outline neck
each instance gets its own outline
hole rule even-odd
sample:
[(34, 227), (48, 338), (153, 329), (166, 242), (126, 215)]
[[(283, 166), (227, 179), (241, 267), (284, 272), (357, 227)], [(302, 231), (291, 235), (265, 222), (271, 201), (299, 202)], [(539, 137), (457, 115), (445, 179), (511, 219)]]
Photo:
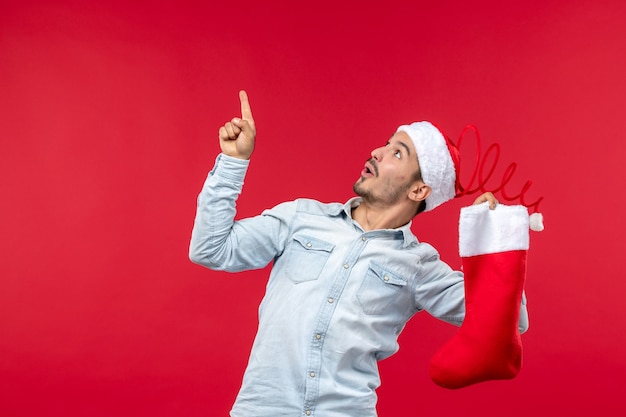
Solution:
[(411, 221), (416, 211), (416, 207), (400, 204), (396, 204), (392, 206), (377, 206), (368, 202), (364, 199), (359, 206), (352, 210), (352, 215), (353, 219), (358, 222), (361, 227), (366, 231), (385, 229), (394, 229), (403, 226)]

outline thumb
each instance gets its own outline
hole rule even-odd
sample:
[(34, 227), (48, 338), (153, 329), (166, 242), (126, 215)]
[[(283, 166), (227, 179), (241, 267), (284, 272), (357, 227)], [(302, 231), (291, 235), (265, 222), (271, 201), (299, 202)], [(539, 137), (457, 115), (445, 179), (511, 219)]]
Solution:
[(241, 135), (250, 140), (254, 140), (256, 136), (256, 130), (254, 125), (250, 121), (240, 118), (235, 117), (230, 121), (241, 130), (240, 134), (237, 136)]

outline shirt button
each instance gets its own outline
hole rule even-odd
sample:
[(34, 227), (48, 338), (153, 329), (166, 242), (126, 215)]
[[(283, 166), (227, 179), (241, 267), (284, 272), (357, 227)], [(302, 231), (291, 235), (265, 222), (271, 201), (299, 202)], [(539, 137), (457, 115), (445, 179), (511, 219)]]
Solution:
[(328, 303), (332, 303), (331, 304), (335, 301), (334, 300), (332, 297), (328, 299)]
[(315, 376), (315, 372), (310, 372), (310, 377), (314, 378)]
[(349, 268), (349, 264), (347, 263), (343, 265), (344, 269), (348, 269)]
[(305, 414), (308, 416), (311, 415), (311, 411), (310, 410), (306, 410)]
[(322, 339), (321, 338), (321, 334), (316, 334), (315, 338), (318, 340)]
[(312, 245), (309, 241), (309, 243), (306, 243), (306, 247), (308, 248), (312, 247)]
[(390, 278), (388, 276), (384, 276), (384, 281), (388, 282)]
[(364, 235), (362, 238), (362, 241), (366, 241), (366, 237)]

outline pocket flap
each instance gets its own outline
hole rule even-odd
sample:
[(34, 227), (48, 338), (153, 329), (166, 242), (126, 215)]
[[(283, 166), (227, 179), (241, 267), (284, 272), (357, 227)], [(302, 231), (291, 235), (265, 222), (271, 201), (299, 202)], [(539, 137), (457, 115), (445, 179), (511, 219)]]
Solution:
[(406, 286), (407, 282), (404, 278), (398, 275), (393, 272), (388, 268), (372, 262), (370, 264), (370, 268), (381, 281), (386, 284), (391, 284), (401, 286)]
[(334, 249), (335, 245), (331, 243), (312, 237), (302, 234), (295, 234), (292, 238), (296, 241), (304, 248), (308, 250), (321, 251), (330, 252)]

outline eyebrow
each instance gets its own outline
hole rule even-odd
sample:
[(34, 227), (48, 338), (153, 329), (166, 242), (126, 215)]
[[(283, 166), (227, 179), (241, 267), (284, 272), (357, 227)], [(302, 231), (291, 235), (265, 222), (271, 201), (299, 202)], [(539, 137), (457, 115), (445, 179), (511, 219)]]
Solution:
[(408, 155), (410, 156), (411, 154), (410, 147), (409, 149), (408, 145), (401, 141), (398, 141), (399, 144), (405, 148)]
[[(403, 147), (404, 147), (408, 155), (411, 156), (411, 152), (409, 147), (407, 144), (400, 140), (398, 140), (397, 143)], [(390, 139), (390, 140), (386, 143), (391, 144), (391, 138)]]

